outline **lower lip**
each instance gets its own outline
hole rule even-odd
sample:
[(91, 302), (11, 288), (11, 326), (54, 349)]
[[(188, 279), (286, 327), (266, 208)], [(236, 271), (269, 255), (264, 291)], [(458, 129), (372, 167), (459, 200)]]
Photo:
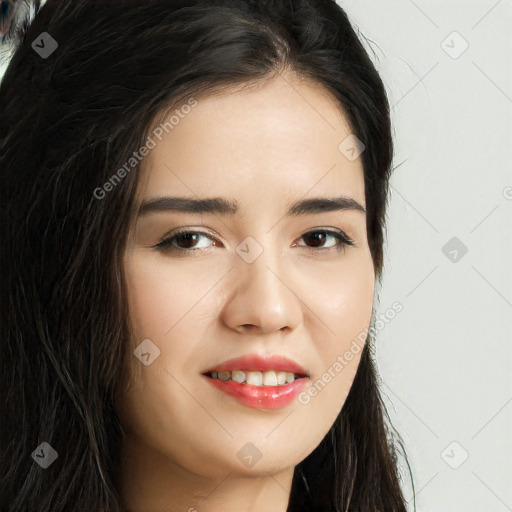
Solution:
[(234, 398), (241, 403), (249, 407), (260, 409), (277, 409), (282, 408), (290, 404), (297, 396), (306, 384), (307, 378), (300, 378), (289, 384), (274, 386), (257, 386), (249, 385), (245, 383), (241, 384), (230, 380), (224, 381), (205, 376), (208, 381), (216, 388)]

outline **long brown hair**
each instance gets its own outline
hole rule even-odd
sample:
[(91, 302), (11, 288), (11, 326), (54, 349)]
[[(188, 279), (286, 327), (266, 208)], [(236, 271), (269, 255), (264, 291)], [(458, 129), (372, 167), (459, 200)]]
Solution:
[[(114, 407), (115, 390), (126, 364), (122, 354), (129, 332), (125, 282), (121, 263), (132, 215), (137, 181), (136, 167), (102, 198), (96, 193), (145, 141), (155, 118), (187, 97), (212, 94), (229, 86), (272, 78), (286, 68), (327, 88), (349, 120), (353, 132), (364, 144), (363, 161), (367, 212), (367, 233), (376, 276), (381, 279), (386, 206), (393, 153), (389, 107), (383, 83), (342, 8), (332, 0), (127, 0), (105, 1), (48, 0), (23, 32), (1, 84), (0, 147), (2, 232), (1, 255), (1, 410), (2, 424), (0, 508), (5, 511), (63, 512), (72, 510), (115, 512), (122, 510), (116, 485), (121, 429)], [(380, 394), (373, 353), (373, 339), (369, 336), (349, 395), (334, 424), (317, 449), (296, 467), (287, 511), (389, 512), (406, 510), (397, 467), (397, 450), (404, 448), (390, 421)], [(58, 453), (58, 462), (43, 470), (29, 455), (45, 441)], [(40, 45), (52, 52), (44, 57), (32, 44), (44, 37)]]

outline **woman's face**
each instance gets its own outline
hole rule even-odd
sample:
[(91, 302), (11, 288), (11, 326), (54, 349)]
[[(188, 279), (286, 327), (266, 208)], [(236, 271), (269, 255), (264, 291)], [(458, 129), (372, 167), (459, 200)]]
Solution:
[[(119, 396), (117, 405), (122, 424), (133, 445), (185, 470), (204, 476), (232, 473), (263, 475), (295, 466), (317, 447), (341, 410), (355, 376), (372, 311), (375, 279), (367, 238), (365, 212), (357, 208), (288, 210), (296, 203), (316, 199), (350, 198), (365, 207), (364, 177), (361, 159), (350, 149), (349, 124), (319, 85), (297, 81), (286, 75), (257, 88), (202, 99), (159, 137), (152, 136), (156, 145), (145, 158), (139, 181), (138, 199), (141, 203), (172, 196), (196, 201), (216, 197), (237, 205), (236, 212), (222, 211), (186, 212), (169, 209), (171, 201), (150, 206), (137, 220), (124, 259), (131, 319), (136, 335), (128, 348), (133, 385)], [(355, 245), (347, 245), (326, 230), (345, 234)], [(287, 371), (298, 377), (293, 384), (281, 384)], [(224, 362), (245, 356), (249, 359), (221, 367)], [(205, 372), (232, 370), (213, 378)], [(287, 366), (282, 358), (293, 361), (297, 367)], [(174, 236), (182, 228), (192, 234)], [(261, 362), (270, 356), (278, 357), (273, 361)], [(169, 244), (156, 248), (167, 237)], [(260, 377), (268, 384), (258, 387)]]

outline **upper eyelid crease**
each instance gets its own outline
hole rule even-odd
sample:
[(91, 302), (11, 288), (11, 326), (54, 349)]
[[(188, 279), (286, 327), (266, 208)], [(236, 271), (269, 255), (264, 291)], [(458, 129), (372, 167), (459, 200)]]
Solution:
[[(200, 214), (214, 213), (224, 215), (235, 215), (240, 210), (237, 201), (223, 198), (211, 198), (197, 199), (182, 197), (156, 197), (144, 201), (139, 210), (138, 216), (140, 217), (159, 212), (193, 213)], [(366, 208), (354, 199), (354, 198), (343, 196), (331, 198), (316, 198), (300, 200), (289, 206), (286, 216), (294, 216), (323, 213), (334, 211), (360, 211), (366, 214)]]
[[(307, 235), (314, 233), (322, 232), (334, 237), (340, 242), (339, 246), (349, 245), (347, 246), (359, 247), (355, 240), (350, 237), (343, 231), (331, 228), (314, 228), (304, 233), (300, 238), (302, 238)], [(213, 241), (215, 237), (211, 233), (193, 229), (194, 228), (183, 228), (172, 232), (165, 236), (157, 245), (150, 246), (154, 248), (170, 245), (170, 241), (175, 239), (178, 236), (184, 234), (199, 234)], [(174, 248), (178, 252), (193, 252), (200, 249), (198, 248), (186, 249)], [(319, 250), (323, 250), (321, 247)]]

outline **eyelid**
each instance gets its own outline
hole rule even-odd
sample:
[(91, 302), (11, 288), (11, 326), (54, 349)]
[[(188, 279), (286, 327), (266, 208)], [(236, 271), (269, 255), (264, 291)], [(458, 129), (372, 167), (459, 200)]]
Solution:
[(213, 241), (215, 241), (219, 236), (213, 231), (203, 227), (199, 229), (193, 226), (184, 226), (173, 230), (164, 235), (159, 243), (158, 243), (149, 247), (158, 248), (162, 248), (171, 252), (184, 252), (193, 253), (204, 249), (206, 248), (200, 248), (184, 249), (171, 246), (169, 241), (182, 234), (189, 234), (189, 233), (201, 235), (206, 237)]
[[(203, 227), (199, 229), (192, 226), (184, 226), (171, 231), (165, 235), (159, 243), (152, 246), (151, 247), (177, 253), (187, 253), (191, 254), (200, 251), (209, 251), (211, 246), (204, 248), (193, 248), (185, 249), (172, 246), (170, 242), (177, 236), (183, 234), (195, 234), (204, 236), (208, 238), (212, 241), (215, 241), (218, 235), (213, 231)], [(299, 246), (317, 253), (326, 252), (331, 252), (335, 250), (343, 252), (347, 246), (357, 247), (359, 245), (341, 229), (332, 227), (316, 227), (307, 230), (299, 236), (299, 240), (308, 235), (314, 233), (325, 233), (329, 236), (335, 237), (340, 242), (333, 247), (323, 247), (319, 248), (304, 246)]]

